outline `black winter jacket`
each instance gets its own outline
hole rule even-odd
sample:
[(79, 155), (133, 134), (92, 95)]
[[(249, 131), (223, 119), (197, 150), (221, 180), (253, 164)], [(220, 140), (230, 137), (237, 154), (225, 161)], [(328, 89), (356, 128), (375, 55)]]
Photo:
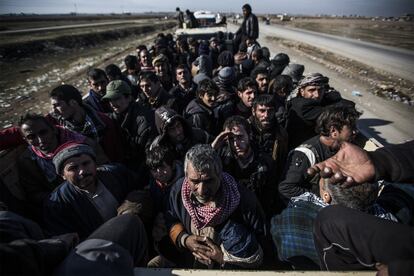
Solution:
[(183, 115), (186, 107), (195, 97), (195, 92), (197, 88), (198, 87), (194, 84), (187, 90), (183, 89), (180, 85), (177, 84), (176, 86), (171, 89), (168, 93), (170, 95), (174, 98), (175, 98), (176, 104), (176, 108), (175, 110), (178, 114)]
[(184, 113), (184, 117), (189, 123), (193, 127), (202, 129), (206, 131), (211, 135), (217, 135), (219, 131), (218, 120), (218, 114), (215, 113), (213, 109), (210, 109), (203, 104), (201, 102), (199, 99), (195, 99), (190, 102), (186, 108)]
[[(331, 149), (320, 142), (320, 136), (318, 135), (306, 141), (301, 145), (290, 152), (287, 162), (286, 169), (283, 174), (281, 183), (279, 185), (279, 191), (283, 200), (287, 202), (291, 198), (310, 191), (316, 194), (319, 194), (319, 178), (317, 177), (311, 179), (307, 173), (307, 169), (313, 165), (316, 163), (321, 162), (333, 156), (336, 152), (331, 150)], [(313, 164), (311, 162), (309, 158), (312, 153), (315, 158)]]
[(154, 112), (138, 103), (131, 103), (126, 113), (127, 114), (120, 114), (112, 113), (111, 118), (120, 126), (122, 134), (126, 162), (129, 168), (134, 169), (138, 169), (145, 161), (145, 148), (154, 136), (155, 138), (154, 117)]
[(289, 135), (289, 149), (293, 149), (308, 139), (318, 134), (315, 131), (316, 121), (320, 114), (327, 108), (334, 105), (344, 105), (355, 106), (354, 102), (343, 99), (338, 91), (332, 91), (324, 94), (323, 99), (309, 99), (301, 97), (293, 98), (289, 104), (289, 107), (287, 119), (287, 126), (286, 128)]
[(237, 34), (239, 33), (246, 38), (249, 38), (258, 39), (259, 35), (259, 29), (258, 20), (255, 14), (251, 13), (246, 19), (245, 17), (240, 28), (237, 32)]

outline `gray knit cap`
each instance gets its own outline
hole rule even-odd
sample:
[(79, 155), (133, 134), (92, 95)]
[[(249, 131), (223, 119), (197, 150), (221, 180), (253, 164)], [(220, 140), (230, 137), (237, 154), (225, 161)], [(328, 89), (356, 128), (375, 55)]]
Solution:
[(233, 67), (225, 67), (221, 69), (218, 74), (218, 79), (220, 83), (224, 84), (228, 84), (234, 82), (236, 77), (235, 75), (235, 71)]
[(89, 145), (76, 143), (72, 142), (68, 142), (68, 143), (63, 144), (56, 150), (57, 152), (54, 157), (53, 159), (53, 163), (55, 167), (57, 175), (58, 174), (60, 174), (63, 168), (63, 165), (65, 161), (72, 157), (83, 154), (86, 154), (90, 156), (95, 160), (96, 159), (96, 155), (93, 149)]

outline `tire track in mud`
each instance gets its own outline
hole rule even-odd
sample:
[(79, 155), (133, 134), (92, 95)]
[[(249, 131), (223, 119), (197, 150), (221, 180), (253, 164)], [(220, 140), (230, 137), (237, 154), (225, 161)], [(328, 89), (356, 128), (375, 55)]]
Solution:
[[(135, 54), (135, 47), (140, 44), (150, 45), (154, 40), (157, 33), (173, 31), (170, 24), (163, 25), (151, 32), (136, 36), (134, 38), (128, 37), (105, 44), (102, 47), (84, 48), (77, 49), (80, 55), (86, 57), (75, 59), (65, 66), (51, 66), (47, 63), (50, 68), (40, 74), (34, 75), (29, 78), (21, 80), (17, 86), (4, 89), (0, 93), (0, 128), (5, 128), (17, 123), (18, 119), (26, 112), (47, 113), (50, 109), (48, 94), (51, 89), (56, 86), (64, 83), (74, 85), (84, 94), (88, 91), (87, 85), (86, 73), (89, 68), (94, 67), (103, 68), (107, 65), (113, 63), (121, 67), (122, 70), (124, 57), (129, 54)], [(65, 54), (66, 50), (61, 50), (57, 56), (51, 59), (58, 64), (60, 55)], [(76, 57), (76, 52), (70, 54)], [(82, 53), (85, 50), (87, 54)], [(5, 84), (1, 83), (0, 87)], [(36, 62), (34, 58), (33, 62)]]

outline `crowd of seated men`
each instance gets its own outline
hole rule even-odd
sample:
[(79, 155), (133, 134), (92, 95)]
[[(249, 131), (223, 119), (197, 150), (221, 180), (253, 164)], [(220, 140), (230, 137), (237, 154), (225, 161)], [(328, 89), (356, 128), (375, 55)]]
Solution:
[[(385, 265), (394, 273), (400, 268), (413, 268), (414, 251), (413, 220), (414, 202), (412, 186), (395, 183), (413, 181), (413, 143), (406, 144), (403, 149), (378, 151), (376, 155), (369, 155), (349, 145), (357, 134), (357, 122), (360, 115), (353, 102), (343, 99), (338, 91), (330, 86), (328, 77), (316, 72), (306, 72), (303, 65), (291, 63), (287, 54), (279, 53), (272, 58), (268, 49), (259, 45), (251, 36), (233, 52), (218, 36), (206, 41), (179, 39), (160, 33), (152, 45), (138, 45), (136, 54), (125, 57), (125, 71), (113, 64), (103, 68), (92, 68), (86, 73), (90, 91), (80, 91), (73, 85), (65, 84), (52, 88), (49, 93), (51, 109), (49, 114), (23, 113), (17, 125), (1, 131), (0, 149), (25, 147), (17, 161), (19, 184), (25, 199), (17, 199), (2, 182), (0, 221), (2, 272), (36, 275), (114, 274), (130, 275), (133, 267), (224, 269), (319, 269), (334, 270), (383, 269)], [(388, 238), (387, 245), (394, 248), (392, 254), (378, 253), (382, 239), (393, 235), (397, 236), (395, 245)], [(351, 218), (352, 214), (364, 220), (378, 244), (373, 245), (367, 232)], [(360, 178), (347, 179), (360, 168), (370, 175)], [(347, 170), (340, 166), (347, 157), (356, 165)], [(350, 187), (334, 183), (339, 181), (364, 183)], [(350, 244), (348, 252), (344, 246), (331, 251), (332, 244)], [(343, 153), (344, 145), (352, 148), (350, 157)], [(339, 172), (333, 178), (323, 178), (334, 170)], [(324, 160), (337, 160), (328, 164), (320, 165)], [(342, 218), (349, 224), (339, 224)]]

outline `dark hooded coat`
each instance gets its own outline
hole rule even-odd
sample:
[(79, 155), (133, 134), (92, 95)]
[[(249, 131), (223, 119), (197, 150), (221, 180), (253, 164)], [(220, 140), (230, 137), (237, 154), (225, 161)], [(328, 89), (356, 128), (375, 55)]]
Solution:
[[(155, 122), (156, 128), (159, 134), (152, 144), (157, 143), (162, 144), (167, 146), (173, 150), (175, 154), (176, 159), (183, 160), (186, 152), (193, 146), (200, 143), (207, 143), (211, 142), (212, 138), (207, 132), (201, 129), (191, 127), (191, 126), (182, 116), (177, 114), (175, 111), (170, 109), (166, 107), (161, 107), (156, 110), (155, 115)], [(185, 135), (185, 138), (183, 143), (175, 145), (169, 140), (167, 132), (167, 128), (177, 120), (180, 121), (183, 127)]]

